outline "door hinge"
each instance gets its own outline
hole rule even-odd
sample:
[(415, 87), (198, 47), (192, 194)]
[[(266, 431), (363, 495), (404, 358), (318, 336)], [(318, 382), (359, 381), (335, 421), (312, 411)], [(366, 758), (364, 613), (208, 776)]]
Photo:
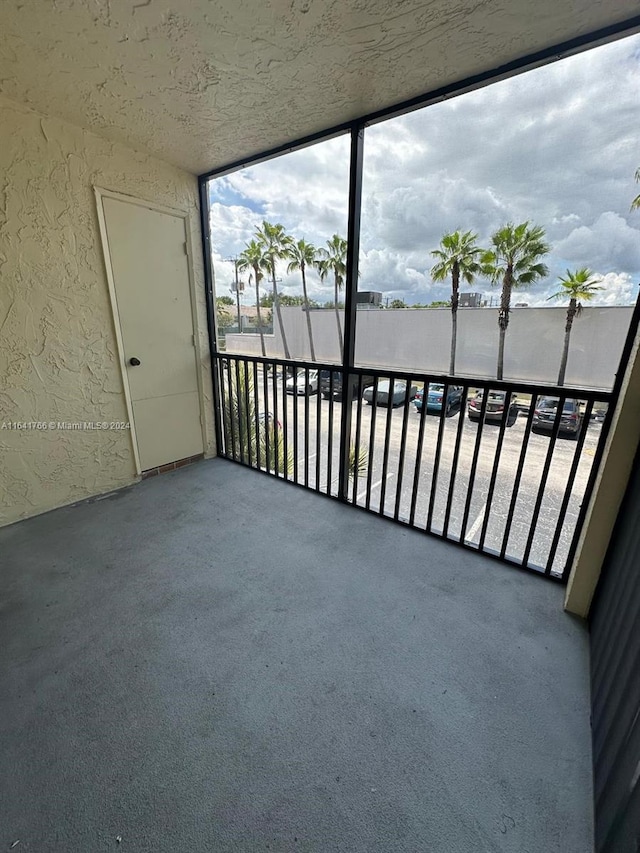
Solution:
[(191, 341), (194, 348), (196, 348), (196, 338), (195, 334), (192, 334), (191, 337)]
[(188, 257), (189, 257), (189, 253), (188, 244), (186, 240), (184, 243), (183, 241), (183, 248), (184, 254)]

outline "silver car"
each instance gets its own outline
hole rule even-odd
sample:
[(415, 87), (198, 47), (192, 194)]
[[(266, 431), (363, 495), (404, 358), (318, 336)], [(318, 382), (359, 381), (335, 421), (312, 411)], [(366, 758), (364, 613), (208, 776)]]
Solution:
[(288, 379), (285, 386), (287, 394), (306, 395), (318, 392), (318, 370), (310, 370), (306, 373), (305, 370), (299, 370), (296, 377), (292, 376)]
[[(374, 395), (374, 391), (376, 395), (376, 404), (382, 406), (389, 406), (396, 407), (405, 403), (407, 391), (407, 383), (403, 380), (382, 380), (378, 382), (377, 389), (373, 386), (369, 387), (364, 391), (363, 398), (369, 405), (373, 405)], [(409, 400), (413, 400), (417, 393), (417, 386), (411, 385), (409, 388)], [(393, 389), (391, 390), (391, 384), (393, 384)]]

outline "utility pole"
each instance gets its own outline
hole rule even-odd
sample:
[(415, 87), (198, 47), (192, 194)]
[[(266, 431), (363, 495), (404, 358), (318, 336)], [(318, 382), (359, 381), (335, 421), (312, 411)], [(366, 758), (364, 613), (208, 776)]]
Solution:
[[(238, 273), (238, 268), (239, 260), (237, 256), (236, 257), (224, 259), (229, 262), (233, 262), (235, 271), (235, 289), (237, 312), (237, 317), (238, 331), (242, 332), (240, 304), (240, 293)], [(232, 286), (231, 289), (233, 293), (234, 287)]]

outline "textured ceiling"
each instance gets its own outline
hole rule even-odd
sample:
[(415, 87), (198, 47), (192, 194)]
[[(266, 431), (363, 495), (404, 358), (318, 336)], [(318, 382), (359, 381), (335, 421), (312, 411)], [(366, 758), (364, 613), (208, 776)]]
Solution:
[(4, 0), (0, 5), (0, 93), (44, 113), (60, 117), (108, 137), (140, 147), (192, 172), (200, 173), (408, 98), (638, 14), (639, 3), (621, 0), (340, 0), (175, 0), (170, 4), (161, 0)]

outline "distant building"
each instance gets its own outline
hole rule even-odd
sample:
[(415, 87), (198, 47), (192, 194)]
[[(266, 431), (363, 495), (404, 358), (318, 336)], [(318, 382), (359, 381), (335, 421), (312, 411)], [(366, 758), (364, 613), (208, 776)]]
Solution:
[(477, 292), (467, 292), (459, 294), (459, 307), (465, 307), (472, 308), (481, 307), (482, 301), (482, 294)]
[(356, 304), (358, 309), (367, 309), (378, 308), (381, 306), (382, 296), (382, 292), (368, 291), (359, 291), (356, 295)]

